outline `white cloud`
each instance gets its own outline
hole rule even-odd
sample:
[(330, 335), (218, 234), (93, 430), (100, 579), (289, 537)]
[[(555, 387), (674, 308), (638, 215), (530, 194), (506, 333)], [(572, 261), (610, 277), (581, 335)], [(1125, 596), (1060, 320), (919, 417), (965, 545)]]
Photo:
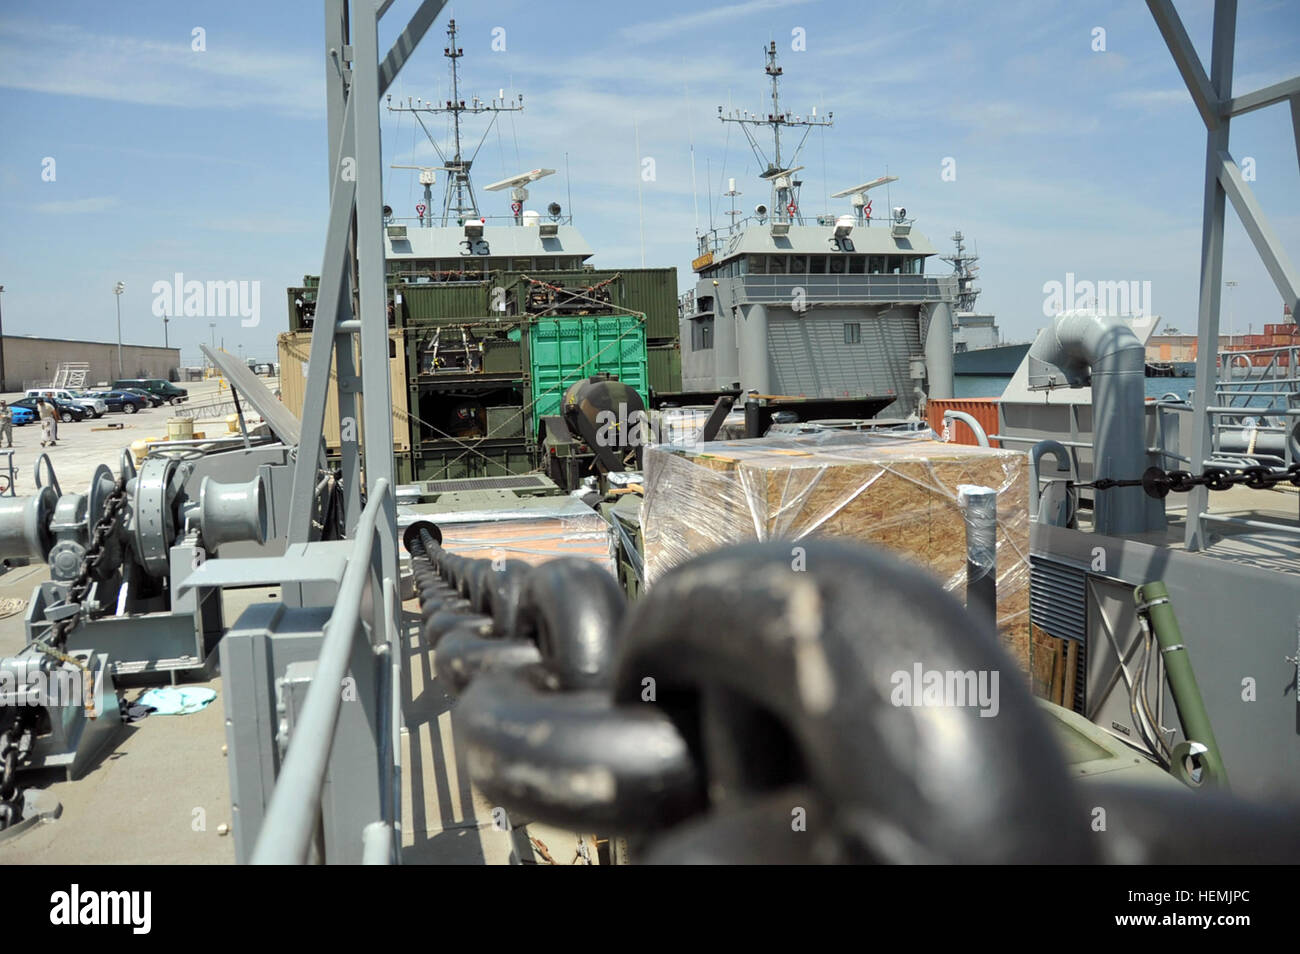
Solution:
[(1180, 105), (1192, 106), (1191, 96), (1185, 88), (1129, 90), (1112, 95), (1112, 101), (1117, 105), (1124, 107), (1143, 109), (1147, 111), (1165, 109)]
[(121, 201), (116, 196), (103, 196), (72, 200), (56, 201), (38, 204), (36, 208), (37, 213), (51, 215), (91, 213), (107, 211), (121, 205)]
[(2, 22), (0, 26), (0, 88), (159, 106), (220, 109), (253, 108), (297, 115), (315, 115), (324, 111), (319, 69), (308, 57), (276, 51), (213, 49), (195, 53), (186, 41), (164, 42), (138, 37), (95, 33), (75, 25)]
[(701, 11), (696, 13), (675, 16), (662, 20), (645, 22), (624, 27), (618, 32), (625, 39), (647, 42), (657, 40), (676, 34), (730, 22), (747, 15), (808, 3), (812, 0), (747, 0), (743, 2)]

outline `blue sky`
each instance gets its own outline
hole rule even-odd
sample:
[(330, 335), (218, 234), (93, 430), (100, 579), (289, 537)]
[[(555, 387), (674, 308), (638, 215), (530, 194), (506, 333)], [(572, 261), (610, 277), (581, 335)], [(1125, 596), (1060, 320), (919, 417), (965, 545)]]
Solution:
[[(509, 2), (449, 5), (393, 88), (394, 97), (446, 98), (445, 24), (450, 13), (461, 28), (463, 96), (520, 92), (526, 107), (490, 132), (474, 167), (484, 213), (505, 214), (509, 194), (480, 191), (492, 179), (544, 165), (561, 171), (533, 187), (529, 205), (569, 204), (601, 267), (638, 266), (644, 230), (646, 264), (678, 266), (680, 287), (688, 287), (696, 226), (707, 226), (710, 193), (718, 225), (727, 178), (735, 176), (746, 209), (767, 196), (746, 143), (716, 119), (719, 103), (757, 110), (767, 102), (762, 47), (775, 39), (785, 71), (784, 102), (796, 113), (835, 111), (832, 129), (812, 133), (804, 149), (804, 211), (848, 210), (823, 195), (887, 172), (902, 177), (874, 206), (903, 205), (941, 252), (959, 227), (982, 255), (980, 308), (996, 312), (1006, 337), (1025, 340), (1042, 323), (1043, 283), (1066, 279), (1151, 281), (1153, 308), (1172, 326), (1195, 327), (1205, 130), (1143, 3), (742, 1), (727, 6)], [(188, 359), (212, 335), (250, 356), (269, 356), (287, 324), (283, 288), (319, 271), (327, 212), (321, 4), (314, 2), (3, 2), (0, 20), (0, 300), (6, 332), (114, 340), (113, 282), (123, 280), (123, 336), (127, 342), (162, 343), (162, 322), (151, 313), (153, 282), (172, 279), (261, 282), (261, 323), (249, 329), (238, 319), (175, 318), (168, 333)], [(1300, 172), (1287, 108), (1278, 105), (1233, 121), (1232, 153), (1255, 160), (1254, 190), (1295, 262), (1300, 262)], [(1241, 2), (1235, 91), (1239, 93), (1300, 73), (1300, 2)], [(1236, 280), (1232, 309), (1237, 328), (1280, 320), (1280, 298), (1231, 211), (1224, 277)], [(408, 117), (384, 116), (384, 163), (428, 164), (435, 154)], [(409, 217), (421, 195), (413, 172), (385, 170), (385, 201)], [(1177, 4), (1204, 59), (1208, 59), (1209, 1)], [(383, 50), (418, 4), (399, 0), (380, 26)], [(644, 157), (654, 158), (655, 179), (637, 185)], [(1091, 50), (1096, 26), (1105, 29), (1106, 52)], [(956, 160), (956, 181), (940, 178), (946, 157)], [(205, 30), (206, 51), (191, 50), (195, 27)], [(55, 181), (42, 179), (44, 158), (55, 158)], [(505, 51), (491, 49), (496, 27), (504, 28)], [(795, 28), (806, 36), (806, 51), (791, 50)]]

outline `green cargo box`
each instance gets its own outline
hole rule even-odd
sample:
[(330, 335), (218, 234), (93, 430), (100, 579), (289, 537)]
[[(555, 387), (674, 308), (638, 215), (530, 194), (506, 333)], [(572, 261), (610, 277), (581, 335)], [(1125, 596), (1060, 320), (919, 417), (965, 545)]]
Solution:
[(613, 316), (537, 319), (529, 330), (529, 361), (533, 395), (532, 434), (538, 434), (540, 418), (559, 414), (564, 391), (577, 380), (607, 372), (632, 387), (646, 400), (648, 381), (644, 324), (637, 316)]
[(681, 352), (679, 347), (675, 342), (668, 345), (653, 345), (647, 348), (648, 362), (648, 379), (650, 388), (657, 393), (676, 393), (682, 391)]
[(448, 321), (459, 322), (468, 319), (484, 319), (494, 314), (490, 307), (490, 290), (493, 284), (490, 280), (464, 282), (416, 283), (403, 284), (400, 288), (403, 299), (401, 312), (405, 323), (416, 325)]
[(492, 477), (527, 473), (533, 470), (536, 462), (536, 448), (522, 442), (491, 440), (430, 441), (420, 445), (411, 451), (411, 470), (414, 481)]

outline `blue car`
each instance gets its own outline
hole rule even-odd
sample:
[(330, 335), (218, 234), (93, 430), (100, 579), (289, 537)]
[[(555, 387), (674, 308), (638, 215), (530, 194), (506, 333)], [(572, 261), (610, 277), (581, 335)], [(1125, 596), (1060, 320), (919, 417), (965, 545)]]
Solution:
[(129, 414), (133, 414), (151, 405), (148, 396), (126, 391), (114, 390), (112, 391), (98, 391), (93, 394), (104, 401), (110, 411), (121, 411)]
[(36, 420), (36, 416), (30, 409), (20, 406), (10, 406), (14, 426), (19, 426), (31, 423)]

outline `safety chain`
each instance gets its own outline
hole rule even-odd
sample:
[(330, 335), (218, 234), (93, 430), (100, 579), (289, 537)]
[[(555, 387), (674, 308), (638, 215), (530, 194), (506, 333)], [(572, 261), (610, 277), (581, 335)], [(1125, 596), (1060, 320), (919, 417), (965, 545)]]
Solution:
[(19, 706), (13, 719), (0, 737), (0, 831), (21, 820), (23, 794), (16, 781), (17, 765), (28, 757), (34, 738), (35, 719), (33, 707)]
[(1300, 462), (1284, 469), (1275, 469), (1259, 465), (1239, 468), (1219, 467), (1208, 467), (1199, 475), (1183, 470), (1166, 471), (1158, 467), (1149, 467), (1140, 478), (1128, 479), (1100, 478), (1090, 482), (1066, 482), (1070, 487), (1106, 490), (1115, 488), (1140, 487), (1152, 498), (1162, 499), (1171, 492), (1184, 493), (1202, 485), (1213, 491), (1222, 491), (1238, 485), (1244, 485), (1253, 489), (1270, 489), (1282, 483), (1300, 487)]
[[(437, 526), (419, 521), (403, 533), (420, 607), (422, 641), (433, 648), (438, 684), (457, 700), (452, 717), (476, 787), (512, 817), (625, 840), (632, 859), (644, 862), (743, 862), (1089, 860), (1094, 849), (1074, 820), (1075, 798), (1051, 735), (989, 625), (974, 620), (934, 579), (882, 552), (834, 541), (805, 540), (806, 569), (793, 569), (787, 543), (743, 545), (702, 556), (667, 574), (631, 607), (607, 570), (583, 560), (560, 559), (540, 564), (468, 558), (443, 550)], [(978, 706), (943, 709), (942, 728), (918, 702), (899, 705), (890, 676), (920, 665), (943, 670), (1001, 672), (999, 719), (982, 718)], [(970, 785), (972, 759), (997, 783), (984, 791)], [(918, 748), (926, 752), (926, 782), (918, 787), (914, 772)]]
[[(95, 572), (99, 567), (104, 548), (117, 526), (119, 514), (126, 502), (126, 489), (127, 479), (124, 473), (115, 483), (114, 490), (105, 501), (104, 512), (93, 528), (90, 541), (81, 561), (78, 574), (69, 587), (67, 604), (80, 604), (90, 590)], [(65, 649), (68, 635), (79, 621), (80, 612), (56, 621), (51, 628), (49, 637), (36, 643), (37, 647), (46, 652)], [(71, 658), (55, 652), (49, 653), (70, 662)]]

